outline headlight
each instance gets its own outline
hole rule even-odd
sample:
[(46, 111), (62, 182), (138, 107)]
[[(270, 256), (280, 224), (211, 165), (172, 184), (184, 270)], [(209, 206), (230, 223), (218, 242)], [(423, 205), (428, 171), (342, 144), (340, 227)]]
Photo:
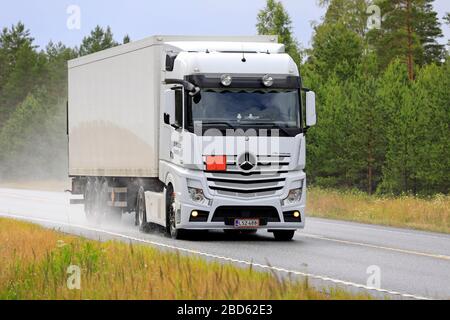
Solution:
[(211, 204), (212, 204), (210, 199), (206, 198), (202, 189), (194, 188), (189, 187), (188, 190), (190, 197), (192, 201), (201, 205), (207, 206), (211, 206)]
[(300, 202), (302, 197), (302, 188), (300, 188), (291, 190), (290, 191), (287, 197), (283, 200), (282, 201), (282, 206), (287, 206), (295, 204)]

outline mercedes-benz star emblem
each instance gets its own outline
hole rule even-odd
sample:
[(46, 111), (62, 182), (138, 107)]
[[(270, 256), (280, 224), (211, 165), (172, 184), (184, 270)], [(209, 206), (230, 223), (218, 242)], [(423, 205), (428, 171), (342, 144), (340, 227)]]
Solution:
[(238, 160), (238, 164), (241, 169), (245, 171), (249, 171), (253, 169), (257, 165), (257, 161), (255, 156), (247, 152), (241, 155)]

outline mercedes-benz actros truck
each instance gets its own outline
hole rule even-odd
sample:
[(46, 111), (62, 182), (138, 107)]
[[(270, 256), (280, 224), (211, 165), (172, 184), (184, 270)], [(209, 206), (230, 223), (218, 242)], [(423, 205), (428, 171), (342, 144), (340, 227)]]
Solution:
[(303, 87), (297, 65), (274, 36), (224, 37), (155, 36), (68, 61), (68, 115), (69, 175), (72, 179), (72, 193), (80, 196), (88, 221), (100, 223), (106, 219), (120, 219), (123, 214), (134, 214), (136, 226), (145, 232), (152, 225), (161, 225), (173, 239), (183, 237), (191, 230), (253, 231), (265, 228), (279, 240), (291, 240), (296, 230), (305, 226), (306, 182), (305, 167), (307, 129), (316, 123), (315, 93)]

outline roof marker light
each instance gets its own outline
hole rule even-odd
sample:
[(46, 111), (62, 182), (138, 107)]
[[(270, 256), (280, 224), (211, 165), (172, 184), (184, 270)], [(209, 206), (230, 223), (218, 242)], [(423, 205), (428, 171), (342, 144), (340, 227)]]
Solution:
[(262, 78), (263, 84), (267, 87), (271, 87), (273, 85), (274, 81), (273, 77), (269, 76), (270, 75), (266, 75)]
[(221, 84), (226, 87), (229, 87), (231, 85), (232, 81), (232, 77), (229, 75), (222, 75), (221, 78)]

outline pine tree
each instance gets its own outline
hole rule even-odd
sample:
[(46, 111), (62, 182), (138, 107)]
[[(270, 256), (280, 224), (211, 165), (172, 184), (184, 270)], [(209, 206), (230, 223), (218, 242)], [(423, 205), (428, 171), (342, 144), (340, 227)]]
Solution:
[(6, 53), (0, 44), (0, 92), (6, 81), (8, 75), (6, 70), (9, 68), (9, 62), (8, 64)]
[(67, 47), (61, 43), (56, 43), (50, 42), (46, 47), (45, 53), (47, 58), (47, 68), (48, 78), (45, 84), (51, 96), (67, 97), (67, 61), (76, 58), (78, 54), (77, 54), (76, 50)]
[(434, 11), (433, 4), (434, 0), (422, 0), (416, 13), (417, 17), (414, 24), (414, 30), (418, 35), (421, 44), (423, 48), (423, 55), (419, 57), (418, 61), (419, 65), (429, 64), (434, 62), (439, 64), (444, 57), (445, 50), (445, 46), (437, 42), (437, 39), (443, 37), (441, 26), (437, 12)]
[(38, 53), (27, 44), (25, 44), (16, 52), (14, 57), (15, 63), (10, 66), (11, 69), (0, 92), (0, 127), (23, 99), (40, 83), (44, 83), (46, 78), (45, 71), (45, 56)]
[(123, 41), (122, 43), (125, 44), (127, 44), (131, 42), (130, 36), (128, 34), (124, 36)]
[(379, 89), (377, 93), (378, 102), (384, 109), (383, 117), (384, 117), (386, 141), (386, 160), (383, 167), (383, 181), (379, 187), (379, 192), (397, 193), (413, 191), (417, 180), (414, 169), (417, 164), (417, 144), (418, 135), (414, 132), (417, 128), (417, 121), (418, 111), (413, 104), (414, 98), (411, 89), (411, 84), (408, 78), (406, 70), (406, 65), (397, 60), (390, 65), (381, 79)]
[(344, 25), (340, 23), (336, 24), (328, 24), (324, 23), (316, 28), (313, 40), (313, 44), (308, 62), (313, 65), (316, 73), (326, 80), (331, 75), (336, 73), (339, 79), (345, 80), (351, 77), (354, 73), (355, 66), (360, 62), (363, 52), (363, 42), (360, 36), (354, 32), (350, 30)]
[(82, 56), (86, 55), (107, 49), (117, 46), (118, 44), (114, 39), (113, 34), (109, 25), (105, 30), (99, 26), (96, 26), (94, 30), (92, 30), (89, 36), (84, 38), (81, 45), (78, 53)]
[[(450, 25), (450, 13), (446, 13), (446, 14), (443, 18), (445, 22), (449, 27)], [(450, 40), (449, 38), (447, 45), (450, 47)]]
[[(19, 50), (24, 47), (28, 47), (32, 49), (37, 48), (33, 44), (34, 40), (31, 36), (30, 30), (26, 28), (22, 22), (18, 22), (16, 25), (12, 25), (10, 29), (6, 28), (3, 29), (0, 35), (0, 46), (2, 50), (6, 56), (8, 60), (8, 65), (14, 65), (16, 62), (16, 58)], [(1, 71), (5, 73), (5, 70)]]
[(24, 48), (29, 51), (33, 51), (36, 48), (33, 44), (34, 38), (31, 37), (30, 30), (26, 29), (24, 24), (19, 21), (16, 25), (12, 25), (10, 29), (4, 27), (0, 35), (0, 95), (2, 95), (2, 88), (6, 85), (9, 76), (17, 64), (17, 61), (19, 53)]
[(444, 50), (443, 46), (438, 44), (437, 40), (442, 34), (439, 21), (436, 13), (433, 9), (432, 4), (433, 0), (379, 0), (377, 3), (380, 7), (383, 14), (383, 21), (380, 29), (373, 29), (368, 34), (369, 42), (376, 51), (379, 57), (381, 68), (385, 69), (391, 62), (397, 58), (404, 59), (407, 65), (408, 76), (410, 80), (414, 80), (415, 64), (422, 65), (432, 62), (440, 62), (443, 56)]
[(355, 75), (351, 80), (351, 84), (354, 89), (349, 92), (350, 96), (351, 106), (354, 110), (353, 114), (352, 125), (353, 130), (348, 142), (352, 147), (349, 155), (353, 162), (354, 182), (355, 186), (372, 194), (382, 179), (382, 166), (384, 162), (385, 152), (384, 148), (385, 142), (383, 133), (385, 125), (383, 115), (386, 111), (383, 105), (377, 103), (377, 98), (376, 94), (379, 84), (377, 72), (378, 66), (375, 55), (371, 54), (363, 57), (362, 61), (355, 67), (356, 71)]
[(417, 179), (416, 184), (417, 192), (424, 194), (445, 193), (450, 192), (450, 137), (449, 133), (450, 113), (450, 92), (448, 89), (450, 86), (450, 64), (448, 60), (444, 65), (440, 66), (432, 64), (421, 69), (413, 86), (412, 91), (414, 94), (414, 102), (415, 107), (418, 111), (417, 125), (414, 129), (415, 134), (419, 136), (418, 141), (416, 175)]
[(294, 60), (299, 65), (301, 64), (302, 58), (298, 43), (292, 33), (292, 22), (290, 16), (284, 8), (282, 3), (275, 0), (267, 0), (266, 8), (265, 8), (258, 13), (257, 22), (257, 26), (256, 24), (258, 34), (263, 35), (279, 35), (279, 41), (286, 46), (286, 51)]
[(327, 8), (323, 23), (326, 24), (342, 24), (352, 31), (363, 37), (367, 31), (367, 21), (368, 17), (367, 13), (367, 9), (372, 1), (366, 0), (319, 0), (319, 5)]
[(40, 81), (34, 81), (32, 89), (20, 93), (21, 87), (17, 87), (16, 95), (21, 95), (28, 91), (27, 95), (12, 112), (0, 130), (0, 161), (1, 165), (0, 176), (12, 178), (16, 178), (20, 175), (48, 177), (60, 177), (64, 176), (67, 165), (66, 145), (67, 141), (65, 133), (66, 129), (66, 110), (65, 105), (67, 98), (67, 60), (77, 57), (77, 52), (60, 44), (49, 43), (45, 51), (41, 53), (44, 66), (38, 74)]
[(338, 76), (332, 74), (326, 84), (319, 87), (317, 91), (319, 99), (317, 106), (317, 110), (319, 119), (318, 125), (312, 128), (308, 135), (308, 165), (310, 177), (314, 183), (327, 187), (353, 187), (355, 179), (354, 172), (354, 160), (352, 156), (352, 145), (348, 142), (354, 131), (354, 121), (353, 123), (355, 109), (352, 104), (350, 98), (353, 89), (351, 83), (341, 81)]

